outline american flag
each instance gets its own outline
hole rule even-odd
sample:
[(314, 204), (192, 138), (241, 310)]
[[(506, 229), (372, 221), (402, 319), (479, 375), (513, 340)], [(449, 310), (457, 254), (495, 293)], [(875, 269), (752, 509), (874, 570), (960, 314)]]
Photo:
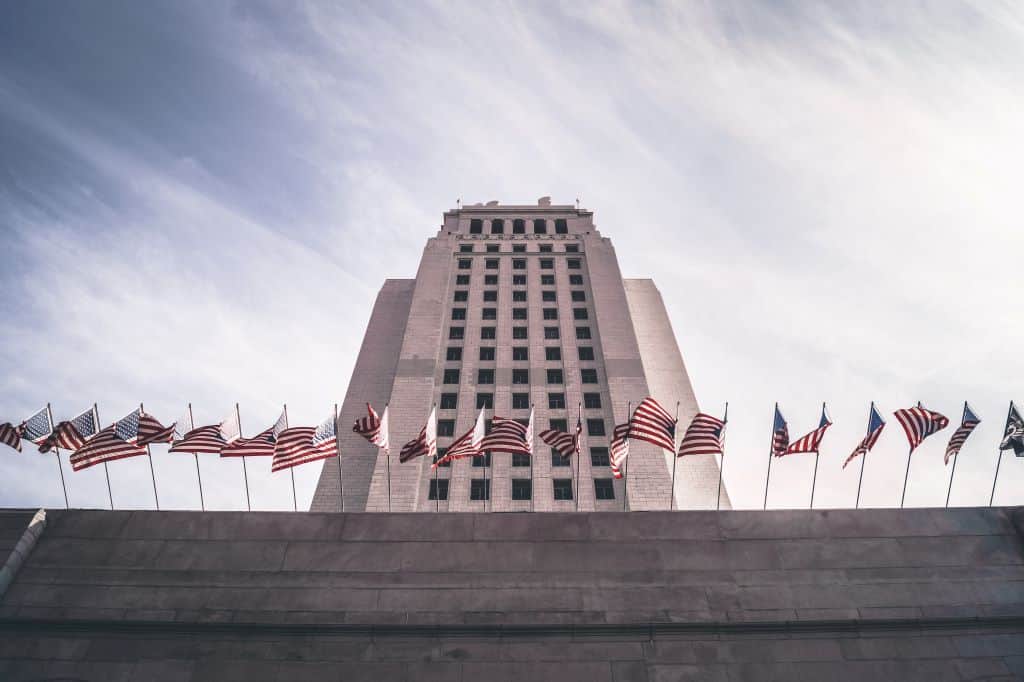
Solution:
[(614, 478), (622, 478), (622, 468), (629, 454), (629, 431), (630, 425), (628, 421), (625, 423), (616, 425), (613, 430), (613, 437), (610, 444), (610, 467)]
[(712, 454), (723, 455), (722, 443), (725, 425), (724, 421), (709, 415), (698, 412), (687, 428), (681, 440), (677, 454), (678, 457), (693, 455)]
[(925, 409), (919, 402), (916, 407), (898, 410), (894, 412), (897, 419), (906, 433), (911, 452), (918, 447), (925, 438), (945, 428), (948, 424), (948, 418), (939, 413)]
[(481, 408), (474, 427), (455, 440), (447, 449), (444, 456), (431, 465), (435, 468), (446, 462), (469, 457), (481, 456), (484, 451), (481, 446), (485, 436), (485, 429), (484, 410)]
[(581, 450), (580, 439), (582, 431), (582, 425), (580, 420), (578, 419), (576, 431), (572, 434), (558, 430), (550, 429), (543, 431), (539, 434), (540, 439), (560, 454), (564, 458), (568, 458), (574, 455), (579, 455)]
[(652, 397), (646, 397), (638, 405), (632, 416), (630, 425), (629, 438), (649, 442), (671, 452), (675, 453), (675, 439), (676, 419), (670, 414)]
[(206, 453), (218, 455), (227, 444), (221, 434), (220, 425), (207, 425), (190, 429), (181, 439), (174, 442), (168, 452)]
[(868, 429), (867, 434), (843, 463), (843, 469), (854, 459), (858, 456), (864, 455), (873, 448), (886, 424), (872, 402), (870, 410)]
[(1004, 432), (1004, 437), (1000, 444), (999, 449), (1001, 451), (1012, 449), (1017, 457), (1024, 457), (1024, 420), (1011, 400)]
[(528, 426), (513, 419), (495, 416), (492, 420), (492, 429), (482, 440), (479, 449), (483, 452), (495, 452), (517, 454), (532, 454), (532, 447), (527, 437)]
[(787, 423), (776, 404), (773, 428), (772, 443), (772, 452), (776, 457), (780, 457), (784, 455), (789, 445), (789, 436)]
[(173, 440), (178, 428), (178, 422), (173, 423), (165, 427), (154, 417), (144, 412), (139, 419), (137, 438), (138, 445), (143, 446), (155, 443), (171, 443)]
[(278, 471), (307, 463), (337, 456), (336, 422), (333, 415), (316, 427), (296, 427), (283, 430), (277, 440), (272, 466), (272, 472)]
[(388, 426), (389, 406), (385, 406), (383, 416), (379, 416), (372, 407), (370, 403), (366, 403), (368, 415), (357, 419), (353, 426), (353, 431), (363, 437), (371, 443), (389, 452), (389, 441)]
[(404, 463), (418, 457), (425, 456), (429, 457), (432, 461), (437, 459), (436, 433), (437, 429), (436, 407), (431, 411), (426, 423), (416, 438), (404, 445), (400, 452), (399, 463)]
[(957, 455), (967, 438), (980, 422), (980, 420), (970, 408), (966, 401), (965, 401), (961, 424), (952, 435), (946, 449), (944, 457), (944, 465), (947, 465), (950, 459)]
[(103, 429), (70, 456), (69, 460), (74, 471), (79, 471), (98, 464), (124, 458), (145, 455), (146, 451), (144, 447), (138, 445), (134, 440), (138, 436), (133, 436), (132, 440), (126, 440), (123, 436), (133, 428), (131, 424), (135, 424), (137, 434), (137, 413), (132, 413), (118, 422)]
[(21, 437), (30, 441), (37, 445), (41, 444), (45, 440), (47, 436), (51, 434), (53, 429), (48, 408), (43, 408), (23, 422), (19, 427)]
[(230, 443), (241, 437), (240, 421), (237, 403), (235, 412), (230, 416), (223, 420), (219, 426), (221, 436), (226, 443)]
[(276, 435), (284, 431), (287, 427), (287, 417), (283, 410), (276, 423), (251, 438), (239, 438), (227, 444), (220, 452), (220, 457), (261, 456), (273, 456), (275, 452)]
[(95, 407), (93, 407), (71, 420), (60, 422), (46, 438), (40, 443), (39, 450), (43, 454), (55, 448), (62, 448), (68, 450), (76, 450), (84, 445), (90, 437), (96, 435), (99, 430)]
[(784, 455), (802, 453), (818, 453), (823, 436), (832, 423), (823, 404), (822, 408), (822, 412), (818, 428), (791, 443), (785, 450)]
[(0, 443), (3, 443), (20, 452), (21, 450), (21, 438), (19, 429), (8, 422), (0, 424)]

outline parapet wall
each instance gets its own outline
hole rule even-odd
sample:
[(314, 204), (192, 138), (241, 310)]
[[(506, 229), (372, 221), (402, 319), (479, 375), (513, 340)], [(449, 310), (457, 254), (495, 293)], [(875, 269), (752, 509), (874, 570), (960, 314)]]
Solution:
[(1024, 674), (1024, 555), (1013, 509), (1003, 509), (533, 514), (342, 514), (48, 511), (48, 527), (8, 592), (0, 600), (0, 679), (193, 680), (507, 679), (628, 680), (901, 679), (905, 680), (1016, 679)]

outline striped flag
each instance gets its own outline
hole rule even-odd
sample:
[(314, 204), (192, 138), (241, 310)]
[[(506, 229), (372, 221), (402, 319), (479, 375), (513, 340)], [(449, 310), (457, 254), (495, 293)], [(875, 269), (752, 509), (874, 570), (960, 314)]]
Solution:
[(433, 464), (434, 468), (446, 462), (469, 457), (479, 456), (483, 454), (481, 446), (485, 436), (485, 429), (484, 410), (481, 408), (474, 427), (454, 441), (448, 448), (442, 458)]
[(95, 406), (70, 420), (64, 421), (57, 424), (53, 431), (39, 444), (39, 451), (44, 454), (55, 448), (61, 448), (71, 451), (82, 447), (90, 437), (96, 435), (99, 429)]
[(670, 414), (652, 397), (647, 397), (638, 404), (631, 418), (629, 434), (629, 438), (648, 442), (674, 453), (675, 449), (675, 439), (676, 419)]
[(724, 455), (722, 447), (725, 425), (724, 421), (707, 414), (698, 412), (687, 428), (682, 438), (677, 453), (678, 457), (693, 455), (711, 454)]
[(236, 439), (239, 432), (238, 425), (237, 413), (233, 412), (230, 416), (217, 425), (207, 425), (194, 428), (184, 434), (183, 438), (174, 442), (168, 452), (178, 452), (216, 454), (220, 454), (229, 442), (225, 435), (233, 434)]
[[(119, 435), (118, 427), (126, 421), (134, 421), (131, 414), (120, 421), (105, 428), (91, 438), (80, 448), (70, 455), (69, 460), (74, 471), (79, 471), (95, 465), (124, 458), (139, 456), (147, 454), (145, 448), (132, 441), (125, 440)], [(124, 429), (131, 428), (129, 423)]]
[(39, 445), (52, 433), (53, 429), (48, 408), (42, 408), (22, 423), (19, 427), (20, 435), (22, 439), (26, 439), (37, 445)]
[(369, 402), (367, 405), (368, 415), (357, 419), (353, 426), (353, 431), (363, 437), (371, 443), (389, 452), (389, 439), (388, 428), (389, 406), (386, 405), (382, 416), (378, 416)]
[(482, 439), (479, 449), (483, 452), (521, 454), (532, 454), (532, 448), (527, 437), (528, 426), (513, 419), (494, 416), (492, 420), (492, 427), (490, 432)]
[(1004, 432), (1004, 437), (1000, 444), (999, 449), (1001, 451), (1012, 449), (1017, 457), (1024, 457), (1024, 420), (1011, 400)]
[(776, 403), (773, 428), (772, 443), (772, 454), (777, 457), (783, 456), (788, 448), (789, 444), (789, 440), (788, 425)]
[(822, 408), (822, 412), (818, 428), (794, 441), (787, 447), (783, 455), (802, 453), (818, 453), (823, 436), (832, 423), (823, 404)]
[(526, 427), (526, 432), (525, 437), (527, 448), (527, 454), (533, 455), (534, 451), (534, 435), (535, 431), (534, 422), (534, 410), (531, 404), (530, 413)]
[(873, 448), (886, 424), (872, 402), (870, 413), (867, 434), (843, 463), (843, 469), (854, 459), (858, 456), (865, 455)]
[(173, 423), (165, 427), (154, 417), (148, 414), (144, 413), (140, 416), (137, 437), (137, 441), (138, 445), (143, 446), (156, 443), (171, 443), (174, 439), (175, 434), (178, 428), (178, 422)]
[(21, 450), (21, 439), (20, 430), (9, 422), (0, 424), (0, 443), (4, 444), (20, 452)]
[(550, 429), (543, 431), (539, 434), (540, 439), (560, 454), (564, 458), (568, 458), (574, 455), (579, 455), (581, 450), (581, 439), (582, 427), (581, 420), (578, 418), (576, 429), (572, 434), (558, 430)]
[(404, 445), (400, 452), (400, 463), (407, 462), (418, 457), (426, 456), (435, 462), (437, 458), (437, 424), (436, 407), (434, 407), (429, 415), (426, 423), (416, 438)]
[(336, 422), (332, 415), (317, 427), (299, 427), (284, 429), (278, 436), (272, 463), (272, 473), (303, 464), (337, 456)]
[(625, 423), (617, 425), (613, 428), (613, 436), (610, 445), (610, 467), (614, 478), (619, 479), (623, 477), (622, 468), (629, 454), (629, 429), (630, 425), (628, 421)]
[(911, 452), (922, 443), (925, 438), (945, 428), (948, 424), (948, 418), (939, 413), (925, 409), (919, 402), (916, 407), (898, 410), (894, 414), (904, 430), (907, 437)]
[(227, 444), (220, 452), (220, 457), (261, 456), (274, 456), (277, 436), (287, 428), (287, 416), (283, 410), (275, 424), (251, 438), (239, 438)]
[(949, 460), (953, 457), (957, 455), (967, 438), (980, 422), (980, 420), (970, 408), (966, 401), (965, 401), (961, 424), (952, 435), (946, 449), (944, 457), (944, 465), (948, 465)]

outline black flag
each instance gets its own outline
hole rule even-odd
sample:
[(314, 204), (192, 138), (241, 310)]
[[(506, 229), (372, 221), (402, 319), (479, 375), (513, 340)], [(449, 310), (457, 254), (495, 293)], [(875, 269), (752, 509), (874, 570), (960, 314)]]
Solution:
[(1005, 429), (1004, 437), (999, 447), (1000, 450), (1005, 450), (1012, 449), (1017, 457), (1024, 457), (1024, 420), (1013, 403), (1011, 402)]

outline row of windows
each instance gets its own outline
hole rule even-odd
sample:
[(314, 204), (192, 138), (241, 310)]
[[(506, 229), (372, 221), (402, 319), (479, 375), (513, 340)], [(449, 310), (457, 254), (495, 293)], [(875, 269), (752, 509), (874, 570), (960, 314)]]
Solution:
[[(588, 418), (584, 421), (586, 425), (587, 435), (593, 437), (601, 437), (606, 435), (605, 424), (603, 418)], [(437, 419), (437, 437), (450, 437), (455, 435), (455, 419)], [(553, 418), (549, 420), (549, 428), (565, 432), (568, 430), (568, 423), (566, 419), (558, 418)], [(488, 433), (490, 429), (491, 420), (486, 420)], [(478, 408), (487, 407), (491, 406), (481, 405), (478, 402)], [(562, 400), (564, 404), (564, 396)]]
[[(493, 385), (495, 381), (495, 369), (477, 369), (477, 385)], [(550, 385), (559, 385), (564, 384), (564, 374), (562, 369), (545, 369), (546, 383)], [(529, 369), (512, 369), (512, 385), (530, 385)], [(460, 384), (461, 370), (457, 369), (447, 369), (443, 370), (442, 384), (455, 385)], [(597, 370), (592, 368), (584, 368), (579, 371), (582, 384), (598, 384)]]
[[(501, 219), (491, 219), (490, 224), (490, 234), (505, 234), (505, 220)], [(512, 219), (512, 234), (526, 234), (526, 219)], [(533, 234), (547, 234), (547, 221), (543, 219), (533, 219)], [(470, 219), (470, 234), (483, 234), (484, 219)], [(560, 218), (554, 220), (555, 234), (568, 234), (567, 220)]]
[[(515, 501), (527, 501), (532, 499), (532, 479), (512, 479), (511, 484), (511, 499)], [(472, 479), (470, 487), (470, 501), (482, 501), (490, 499), (491, 480), (483, 479)], [(557, 501), (574, 499), (573, 483), (571, 479), (553, 479), (553, 499)], [(594, 480), (595, 498), (599, 500), (615, 500), (613, 479), (603, 478)], [(435, 479), (430, 481), (429, 500), (447, 500), (449, 491), (449, 479)]]
[[(441, 393), (439, 409), (446, 410), (455, 410), (458, 406), (458, 393)], [(529, 393), (512, 393), (512, 409), (529, 409), (531, 405)], [(548, 409), (566, 409), (566, 402), (564, 393), (548, 393)], [(600, 393), (583, 393), (583, 404), (586, 409), (601, 409)], [(493, 409), (493, 393), (476, 393), (476, 409)]]
[[(497, 290), (484, 290), (482, 293), (482, 298), (484, 302), (497, 302), (498, 296)], [(469, 292), (466, 290), (454, 290), (454, 302), (468, 302)], [(586, 302), (586, 293), (581, 290), (572, 290), (570, 299), (574, 302)], [(541, 292), (543, 302), (556, 302), (557, 298), (555, 290), (545, 290)], [(514, 302), (526, 302), (528, 293), (524, 290), (514, 290), (512, 293)]]
[[(470, 274), (458, 274), (456, 277), (456, 286), (468, 286), (470, 283)], [(548, 274), (541, 274), (541, 286), (555, 286), (555, 279), (554, 275)], [(512, 277), (512, 284), (515, 286), (524, 286), (527, 284), (526, 275), (519, 274)], [(484, 282), (485, 286), (498, 286), (498, 275), (484, 275)], [(571, 285), (583, 285), (583, 279), (582, 275), (574, 274), (569, 274), (569, 280)]]
[[(463, 321), (467, 319), (467, 308), (453, 308), (451, 312), (451, 319), (457, 321)], [(485, 307), (481, 309), (482, 320), (497, 320), (497, 309), (492, 307)], [(528, 309), (524, 307), (517, 307), (512, 309), (512, 319), (517, 320), (524, 320), (528, 318)], [(548, 320), (558, 320), (558, 308), (542, 308), (543, 319)], [(589, 319), (588, 309), (584, 308), (573, 308), (573, 319), (578, 320), (585, 320)]]
[[(490, 326), (485, 326), (480, 328), (480, 340), (494, 340), (497, 338), (496, 333), (496, 327)], [(465, 340), (465, 327), (449, 327), (449, 340)], [(517, 326), (512, 328), (512, 338), (517, 340), (528, 339), (528, 328), (524, 326)], [(556, 340), (560, 339), (560, 327), (544, 327), (544, 339), (549, 340)], [(579, 340), (591, 340), (590, 327), (576, 327), (576, 338)]]
[[(592, 467), (609, 467), (610, 463), (608, 447), (590, 447), (590, 459)], [(561, 453), (552, 449), (550, 462), (552, 467), (571, 467), (571, 458), (564, 457)], [(483, 455), (473, 457), (471, 461), (474, 468), (489, 468), (491, 464), (491, 453), (487, 452)], [(530, 455), (520, 454), (512, 454), (512, 467), (530, 467), (532, 463)], [(451, 468), (451, 461), (447, 460), (439, 464), (439, 468)], [(446, 449), (438, 447), (438, 460), (442, 459)]]
[[(554, 269), (554, 260), (549, 258), (543, 258), (539, 260), (540, 269), (545, 270), (549, 270)], [(499, 269), (500, 259), (494, 258), (489, 258), (484, 261), (486, 269), (494, 270)], [(570, 258), (566, 260), (567, 269), (581, 269), (581, 260), (577, 258)], [(514, 270), (526, 270), (526, 259), (512, 259), (512, 266)], [(463, 270), (468, 270), (472, 268), (472, 260), (463, 258), (458, 260), (458, 269)]]
[[(500, 244), (485, 244), (485, 253), (501, 253)], [(460, 244), (459, 253), (473, 253), (475, 245), (471, 243), (466, 244)], [(566, 244), (563, 250), (567, 253), (579, 253), (579, 244)], [(524, 253), (527, 251), (526, 244), (512, 244), (512, 253)], [(539, 253), (553, 253), (553, 244), (539, 244)]]
[[(479, 361), (496, 361), (496, 347), (490, 346), (481, 346), (479, 350)], [(514, 346), (512, 350), (512, 361), (529, 361), (529, 348), (525, 346)], [(593, 347), (580, 345), (577, 349), (579, 361), (595, 361), (595, 355)], [(454, 346), (446, 348), (446, 361), (458, 362), (462, 360), (463, 355), (461, 347)], [(545, 355), (545, 361), (560, 361), (562, 357), (561, 347), (544, 347)]]

